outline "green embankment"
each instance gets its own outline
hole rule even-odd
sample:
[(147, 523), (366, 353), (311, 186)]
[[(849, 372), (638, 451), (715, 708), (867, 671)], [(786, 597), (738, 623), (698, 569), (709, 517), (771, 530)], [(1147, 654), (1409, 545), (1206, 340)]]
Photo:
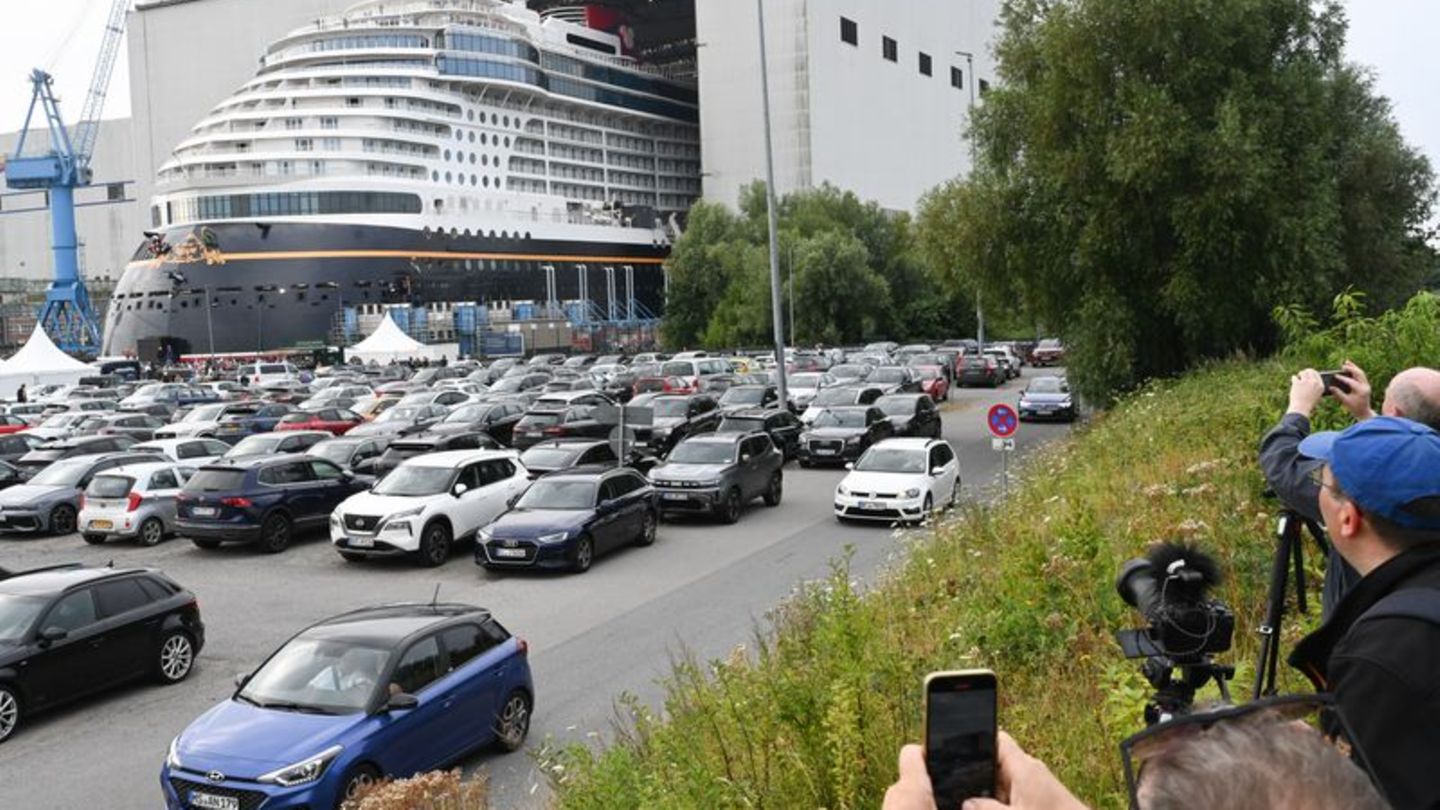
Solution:
[[(828, 581), (799, 593), (770, 617), (774, 626), (725, 661), (681, 661), (671, 676), (663, 719), (625, 700), (615, 742), (598, 755), (580, 746), (541, 757), (557, 785), (557, 804), (566, 808), (875, 807), (894, 776), (897, 748), (920, 735), (922, 678), (931, 670), (984, 666), (999, 673), (1002, 724), (1081, 796), (1099, 808), (1123, 806), (1117, 742), (1139, 728), (1148, 689), (1134, 662), (1123, 660), (1112, 633), (1138, 621), (1112, 589), (1116, 569), (1157, 539), (1197, 541), (1220, 560), (1228, 578), (1219, 594), (1237, 614), (1235, 649), (1223, 659), (1236, 664), (1235, 697), (1247, 698), (1272, 551), (1276, 506), (1262, 499), (1263, 482), (1254, 462), (1258, 439), (1283, 410), (1290, 371), (1305, 358), (1323, 366), (1351, 355), (1375, 372), (1377, 408), (1383, 382), (1398, 368), (1437, 357), (1437, 300), (1422, 295), (1404, 312), (1376, 320), (1360, 318), (1349, 298), (1336, 305), (1342, 324), (1322, 334), (1292, 313), (1281, 319), (1295, 346), (1288, 360), (1218, 363), (1138, 391), (1074, 436), (1030, 458), (1009, 501), (955, 515), (928, 532), (916, 532), (910, 555), (872, 590), (856, 590), (842, 564)], [(1284, 630), (1286, 651), (1316, 616), (1291, 617)], [(1332, 402), (1323, 407), (1321, 423), (1342, 422)], [(1318, 584), (1320, 561), (1310, 554), (1311, 583)], [(1301, 679), (1282, 666), (1287, 685), (1299, 689)]]

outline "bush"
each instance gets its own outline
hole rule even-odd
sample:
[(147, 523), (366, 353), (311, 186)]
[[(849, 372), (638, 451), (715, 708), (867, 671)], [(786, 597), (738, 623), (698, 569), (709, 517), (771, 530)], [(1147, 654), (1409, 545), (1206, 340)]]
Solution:
[[(1420, 358), (1440, 357), (1440, 306), (1424, 294), (1396, 313), (1366, 319), (1354, 296), (1341, 296), (1335, 326), (1321, 331), (1313, 319), (1288, 309), (1291, 348), (1276, 360), (1214, 362), (1180, 379), (1146, 384), (1071, 438), (1030, 456), (1010, 500), (990, 507), (972, 507), (923, 533), (906, 533), (910, 553), (872, 589), (860, 589), (840, 561), (827, 581), (799, 591), (769, 616), (773, 629), (724, 660), (681, 659), (669, 677), (663, 717), (634, 701), (623, 701), (616, 743), (599, 754), (581, 745), (545, 755), (543, 765), (556, 784), (558, 805), (566, 808), (875, 807), (893, 778), (899, 745), (920, 738), (923, 675), (932, 670), (985, 666), (999, 674), (1002, 724), (1085, 799), (1100, 807), (1124, 805), (1116, 742), (1143, 725), (1141, 712), (1150, 688), (1119, 650), (1112, 633), (1139, 621), (1112, 589), (1116, 568), (1158, 539), (1194, 539), (1216, 556), (1228, 578), (1218, 593), (1236, 613), (1235, 649), (1221, 659), (1238, 664), (1233, 694), (1248, 698), (1272, 552), (1275, 505), (1262, 499), (1264, 485), (1255, 463), (1257, 441), (1284, 409), (1289, 375), (1299, 365), (1334, 365), (1348, 355), (1372, 370), (1377, 392), (1394, 372)], [(1291, 612), (1281, 636), (1285, 650), (1319, 621), (1313, 610), (1307, 617)], [(1305, 689), (1301, 676), (1281, 667), (1281, 688)], [(1309, 584), (1318, 588), (1322, 561), (1311, 555)], [(1338, 408), (1331, 402), (1321, 420), (1339, 422)]]
[(363, 792), (356, 798), (345, 802), (341, 810), (485, 810), (488, 806), (488, 779), (483, 773), (468, 779), (463, 779), (459, 769), (446, 772), (429, 772), (407, 779), (382, 781)]

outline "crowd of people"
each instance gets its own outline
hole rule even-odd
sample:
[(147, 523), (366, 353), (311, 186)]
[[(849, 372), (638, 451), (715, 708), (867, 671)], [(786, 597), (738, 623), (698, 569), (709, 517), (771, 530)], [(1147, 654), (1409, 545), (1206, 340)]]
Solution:
[[(1148, 744), (1131, 798), (1134, 807), (1152, 810), (1191, 808), (1440, 808), (1440, 715), (1440, 432), (1440, 372), (1423, 367), (1397, 373), (1386, 388), (1379, 415), (1372, 410), (1372, 387), (1364, 370), (1349, 361), (1331, 376), (1308, 368), (1292, 376), (1287, 412), (1261, 442), (1258, 460), (1266, 480), (1285, 508), (1323, 527), (1330, 549), (1322, 595), (1322, 625), (1298, 643), (1288, 659), (1326, 699), (1311, 725), (1259, 702), (1240, 707), (1213, 707), (1163, 722), (1143, 733)], [(964, 810), (989, 810), (1000, 807), (1063, 810), (1085, 807), (1047, 768), (1002, 731), (998, 738), (997, 796), (965, 800)], [(922, 748), (911, 745), (900, 751), (898, 779), (885, 795), (885, 810), (933, 810), (936, 806)], [(1354, 420), (1342, 431), (1313, 433), (1310, 419), (1325, 396), (1332, 396)]]

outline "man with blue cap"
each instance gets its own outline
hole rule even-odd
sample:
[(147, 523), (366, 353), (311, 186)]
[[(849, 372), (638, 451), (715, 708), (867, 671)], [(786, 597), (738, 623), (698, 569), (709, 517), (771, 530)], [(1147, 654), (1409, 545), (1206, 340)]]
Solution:
[(1333, 692), (1357, 739), (1349, 741), (1364, 753), (1384, 793), (1395, 808), (1440, 808), (1440, 432), (1401, 417), (1381, 416), (1358, 423), (1344, 431), (1313, 434), (1300, 443), (1299, 452), (1324, 463), (1316, 471), (1321, 516), (1335, 549), (1361, 577), (1318, 630), (1301, 640), (1289, 662), (1308, 676), (1319, 690)]

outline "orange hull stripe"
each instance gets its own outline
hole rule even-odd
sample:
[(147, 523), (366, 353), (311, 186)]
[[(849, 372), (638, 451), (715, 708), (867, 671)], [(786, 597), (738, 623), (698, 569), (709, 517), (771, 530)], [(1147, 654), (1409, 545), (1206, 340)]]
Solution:
[[(223, 262), (236, 261), (329, 259), (346, 258), (473, 259), (565, 262), (574, 263), (661, 264), (666, 260), (659, 258), (577, 256), (437, 251), (376, 250), (331, 250), (327, 251), (290, 251), (225, 253), (219, 254)], [(146, 266), (155, 267), (168, 262), (154, 259), (131, 263)], [(198, 261), (177, 263), (202, 263)]]

